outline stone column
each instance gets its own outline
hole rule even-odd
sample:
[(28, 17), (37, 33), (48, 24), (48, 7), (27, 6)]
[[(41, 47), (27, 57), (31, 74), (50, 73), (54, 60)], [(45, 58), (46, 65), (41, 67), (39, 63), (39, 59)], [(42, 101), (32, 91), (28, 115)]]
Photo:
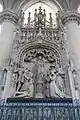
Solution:
[(6, 59), (8, 59), (10, 53), (10, 49), (13, 41), (13, 37), (16, 25), (18, 21), (18, 17), (15, 13), (8, 11), (2, 11), (4, 12), (0, 13), (0, 23), (2, 23), (2, 27), (0, 35), (0, 66), (1, 68), (4, 63)]
[[(69, 12), (65, 13), (62, 17), (62, 22), (64, 26), (65, 30), (66, 38), (65, 40), (67, 49), (68, 60), (72, 60), (74, 65), (74, 69), (77, 71), (78, 75), (78, 85), (80, 85), (80, 78), (79, 80), (80, 76), (79, 78), (80, 74), (80, 71), (79, 73), (80, 69), (80, 25), (79, 27), (80, 19), (80, 14), (75, 12)], [(79, 95), (78, 95), (80, 91), (79, 88), (79, 86), (77, 91), (76, 93), (76, 88), (74, 93), (75, 95), (73, 96), (77, 96), (74, 98), (79, 99)], [(74, 82), (75, 81), (70, 81), (74, 83), (71, 84), (73, 84), (73, 88), (70, 89), (74, 90), (75, 87)]]

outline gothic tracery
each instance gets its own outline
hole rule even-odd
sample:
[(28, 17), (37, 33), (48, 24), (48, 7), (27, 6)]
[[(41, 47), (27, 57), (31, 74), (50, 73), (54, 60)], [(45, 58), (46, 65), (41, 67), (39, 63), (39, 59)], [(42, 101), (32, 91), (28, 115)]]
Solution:
[[(19, 21), (19, 26), (17, 29), (16, 35), (14, 40), (10, 59), (11, 63), (9, 63), (9, 67), (10, 65), (13, 69), (12, 74), (12, 84), (14, 84), (15, 90), (14, 98), (15, 97), (21, 97), (30, 98), (28, 97), (34, 98), (32, 97), (36, 98), (63, 97), (68, 97), (68, 93), (65, 88), (64, 85), (65, 81), (69, 80), (67, 79), (69, 78), (63, 77), (60, 75), (59, 70), (60, 69), (64, 70), (65, 76), (67, 75), (67, 69), (64, 69), (67, 67), (66, 63), (67, 59), (66, 54), (64, 55), (66, 52), (64, 48), (64, 35), (62, 35), (63, 30), (62, 29), (59, 25), (62, 25), (59, 22), (61, 18), (59, 16), (60, 13), (58, 11), (56, 21), (57, 19), (57, 25), (55, 29), (53, 26), (51, 12), (49, 22), (47, 21), (45, 16), (46, 16), (45, 10), (42, 11), (41, 7), (39, 7), (39, 11), (35, 10), (34, 19), (32, 22), (30, 16), (31, 13), (29, 13), (28, 20), (28, 26), (24, 26), (23, 24), (24, 18), (24, 13), (25, 12), (21, 11)], [(49, 78), (51, 74), (50, 71), (52, 69), (51, 66), (53, 66), (55, 67), (55, 71), (53, 71), (53, 74), (56, 76), (54, 84), (53, 85), (52, 79)], [(55, 89), (57, 92), (58, 90), (60, 95), (56, 96), (56, 94)], [(53, 88), (51, 86), (54, 86), (54, 91)], [(56, 70), (56, 74), (55, 72)]]

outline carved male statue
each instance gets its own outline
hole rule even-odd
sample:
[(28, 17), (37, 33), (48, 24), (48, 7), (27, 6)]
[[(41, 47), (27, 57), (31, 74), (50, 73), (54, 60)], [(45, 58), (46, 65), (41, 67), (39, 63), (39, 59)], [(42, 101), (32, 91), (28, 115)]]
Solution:
[(17, 68), (14, 72), (16, 79), (15, 77), (16, 81), (16, 90), (20, 90), (19, 89), (23, 80), (22, 78), (23, 76), (24, 71), (23, 68)]
[(26, 98), (33, 97), (33, 77), (31, 71), (25, 71), (29, 73), (27, 74), (28, 73), (23, 74), (23, 77), (25, 77), (25, 79), (21, 87), (20, 86), (20, 91), (17, 91), (16, 93), (16, 97), (22, 97)]
[(26, 98), (33, 97), (33, 82), (31, 78), (30, 80), (26, 81), (23, 86), (21, 91), (19, 92), (15, 92), (19, 95), (15, 97), (22, 97)]

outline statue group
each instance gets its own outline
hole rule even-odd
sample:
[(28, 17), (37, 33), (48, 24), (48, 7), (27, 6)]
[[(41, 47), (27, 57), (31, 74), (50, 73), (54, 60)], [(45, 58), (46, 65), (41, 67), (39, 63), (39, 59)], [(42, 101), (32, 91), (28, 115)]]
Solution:
[(37, 76), (34, 77), (34, 74), (30, 71), (32, 70), (27, 69), (23, 70), (24, 69), (19, 69), (16, 71), (17, 75), (17, 81), (15, 85), (15, 97), (19, 98), (23, 97), (21, 98), (69, 98), (69, 96), (64, 93), (64, 84), (65, 74), (63, 70), (61, 68), (57, 71), (55, 68), (55, 66), (50, 66), (46, 76), (44, 73), (44, 71), (40, 71), (40, 69), (39, 69)]

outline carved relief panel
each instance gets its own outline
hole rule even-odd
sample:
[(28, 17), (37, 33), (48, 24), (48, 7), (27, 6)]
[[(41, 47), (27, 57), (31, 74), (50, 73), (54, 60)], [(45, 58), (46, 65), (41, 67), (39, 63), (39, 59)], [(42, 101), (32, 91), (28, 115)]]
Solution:
[[(35, 98), (39, 98), (62, 97), (60, 98), (66, 97), (70, 97), (64, 93), (65, 89), (64, 85), (65, 79), (65, 74), (63, 71), (61, 74), (62, 69), (61, 68), (60, 62), (60, 58), (56, 57), (59, 55), (55, 55), (55, 53), (51, 50), (50, 49), (45, 47), (45, 45), (42, 49), (39, 45), (38, 47), (31, 47), (29, 51), (28, 47), (26, 52), (26, 50), (25, 50), (21, 53), (18, 56), (17, 65), (14, 61), (14, 66), (16, 66), (16, 69), (13, 70), (13, 76), (16, 76), (13, 78), (15, 90), (15, 97)], [(52, 77), (52, 78), (50, 77), (51, 75)], [(54, 87), (54, 91), (53, 89)]]

